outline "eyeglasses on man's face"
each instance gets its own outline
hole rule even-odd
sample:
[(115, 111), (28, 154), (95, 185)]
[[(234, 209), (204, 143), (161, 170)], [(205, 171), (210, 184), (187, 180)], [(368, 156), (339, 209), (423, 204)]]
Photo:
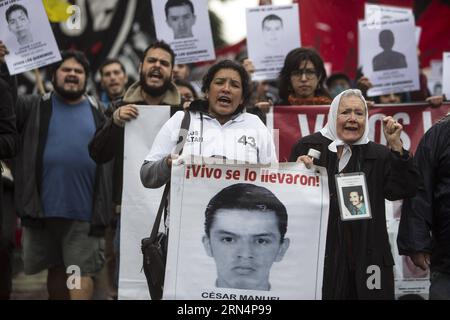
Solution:
[(291, 72), (291, 76), (301, 78), (304, 74), (307, 79), (312, 79), (318, 76), (315, 69), (308, 68), (306, 69), (300, 69), (294, 70)]

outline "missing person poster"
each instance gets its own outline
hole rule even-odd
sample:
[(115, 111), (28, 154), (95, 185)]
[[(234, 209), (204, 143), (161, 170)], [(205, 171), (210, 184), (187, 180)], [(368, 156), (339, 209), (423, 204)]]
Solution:
[(326, 172), (323, 168), (319, 171), (309, 170), (302, 165), (294, 163), (281, 164), (275, 167), (264, 167), (252, 165), (235, 165), (211, 164), (211, 159), (190, 159), (186, 159), (184, 164), (172, 167), (170, 206), (170, 231), (164, 290), (164, 299), (223, 300), (270, 300), (293, 299), (321, 299), (323, 265), (328, 214), (328, 185)]
[(0, 38), (6, 45), (10, 53), (4, 57), (10, 74), (13, 75), (48, 65), (61, 60), (61, 56), (43, 5), (42, 1), (28, 0), (1, 0), (0, 6)]
[(418, 60), (416, 46), (411, 46), (415, 41), (415, 29), (413, 17), (405, 17), (400, 19), (373, 21), (374, 22), (359, 21), (359, 37), (360, 65), (362, 66), (364, 75), (370, 79), (374, 87), (368, 90), (368, 96), (375, 96), (392, 93), (405, 92), (419, 90), (420, 86), (419, 81), (419, 75)]
[(142, 270), (141, 240), (149, 236), (156, 216), (164, 188), (154, 189), (146, 189), (142, 184), (140, 178), (140, 169), (148, 153), (159, 130), (170, 117), (170, 106), (137, 106), (140, 117), (126, 124), (124, 142), (123, 187), (121, 213), (120, 239), (119, 300), (146, 300), (150, 299), (149, 293), (145, 276)]
[(157, 38), (163, 40), (169, 44), (176, 54), (176, 64), (182, 64), (206, 61), (215, 60), (215, 54), (211, 28), (208, 12), (207, 0), (186, 0), (182, 1), (174, 0), (152, 0), (152, 8)]
[(443, 84), (443, 92), (448, 100), (450, 97), (450, 52), (444, 52), (443, 55), (443, 76), (442, 80)]
[(283, 65), (286, 55), (292, 50), (301, 46), (300, 33), (300, 28), (298, 4), (293, 5), (275, 6), (261, 6), (246, 9), (247, 29), (247, 44), (249, 57), (252, 61), (255, 67), (255, 72), (251, 78), (256, 81), (277, 79), (279, 73)]
[[(431, 70), (430, 74), (428, 78), (428, 88), (432, 96), (437, 95), (442, 95), (443, 93), (443, 60), (431, 60), (430, 63)], [(443, 54), (443, 59), (445, 56), (445, 51)]]
[(369, 198), (365, 176), (364, 172), (357, 172), (359, 173), (343, 174), (335, 174), (336, 186), (340, 212), (342, 221), (349, 221), (361, 219), (372, 219)]

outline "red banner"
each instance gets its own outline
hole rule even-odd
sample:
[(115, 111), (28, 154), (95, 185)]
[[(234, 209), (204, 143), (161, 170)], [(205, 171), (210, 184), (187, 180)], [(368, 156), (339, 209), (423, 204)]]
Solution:
[[(414, 152), (422, 136), (434, 123), (447, 114), (450, 110), (450, 103), (446, 103), (439, 108), (432, 108), (427, 104), (404, 104), (376, 106), (369, 111), (370, 140), (382, 144), (387, 144), (381, 129), (382, 118), (385, 116), (392, 116), (403, 125), (404, 129), (401, 137), (405, 148)], [(280, 107), (275, 107), (273, 113), (273, 130), (279, 130), (279, 161), (284, 162), (288, 161), (291, 150), (293, 146), (299, 138), (311, 134), (320, 130), (326, 124), (329, 106), (282, 106)], [(270, 123), (270, 116), (267, 121)]]

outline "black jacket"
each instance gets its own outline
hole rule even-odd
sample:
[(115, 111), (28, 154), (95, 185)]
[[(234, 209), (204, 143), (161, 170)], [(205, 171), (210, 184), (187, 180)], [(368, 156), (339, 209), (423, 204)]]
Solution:
[(450, 114), (442, 120), (434, 125), (422, 138), (416, 152), (415, 158), (421, 177), (418, 193), (414, 198), (403, 201), (402, 213), (397, 241), (399, 253), (403, 255), (408, 255), (418, 252), (431, 253), (431, 271), (437, 271), (450, 274)]
[(16, 119), (14, 109), (14, 102), (11, 89), (8, 83), (1, 78), (0, 79), (0, 159), (6, 159), (14, 157), (16, 153), (18, 145), (18, 137), (16, 127)]
[[(416, 183), (418, 175), (414, 167), (412, 159), (406, 151), (404, 158), (390, 151), (387, 147), (371, 142), (365, 145), (353, 146), (353, 153), (350, 162), (359, 162), (360, 169), (365, 173), (369, 196), (372, 219), (341, 222), (340, 217), (335, 182), (337, 155), (328, 150), (328, 145), (332, 142), (320, 133), (316, 133), (299, 140), (292, 150), (290, 161), (296, 161), (298, 156), (307, 154), (310, 148), (315, 149), (321, 152), (321, 157), (315, 164), (327, 168), (329, 182), (330, 202), (330, 207), (324, 268), (323, 291), (323, 299), (394, 299), (393, 258), (391, 252), (386, 225), (385, 210), (385, 199), (394, 200), (414, 196), (417, 188)], [(369, 290), (366, 283), (370, 275), (366, 272), (371, 265), (379, 266), (381, 273), (381, 289)], [(344, 265), (349, 265), (352, 271), (346, 273), (344, 279), (339, 277), (343, 274), (337, 271)], [(350, 297), (343, 293), (339, 283), (352, 288)], [(344, 249), (340, 256), (336, 251), (337, 242), (341, 242)]]
[[(14, 157), (17, 151), (18, 145), (18, 136), (16, 128), (16, 120), (14, 110), (14, 103), (12, 93), (12, 91), (7, 82), (0, 78), (0, 159), (8, 159)], [(0, 238), (1, 238), (3, 214), (2, 213), (3, 180), (0, 176)]]
[[(89, 146), (90, 157), (99, 164), (114, 160), (113, 179), (113, 201), (115, 205), (120, 205), (122, 197), (123, 173), (124, 139), (124, 128), (115, 124), (113, 120), (113, 113), (118, 107), (129, 104), (142, 105), (147, 105), (142, 96), (139, 82), (136, 82), (128, 89), (123, 99), (116, 104), (111, 106), (106, 113), (106, 119), (102, 122)], [(180, 103), (180, 97), (176, 87), (172, 84), (162, 99), (161, 105), (170, 105), (172, 108), (171, 114), (175, 113), (179, 109)]]
[[(21, 135), (21, 148), (16, 158), (15, 167), (15, 200), (19, 216), (22, 218), (22, 224), (26, 226), (42, 226), (45, 215), (41, 204), (40, 189), (42, 179), (43, 157), (52, 110), (51, 93), (44, 96), (20, 96), (16, 104), (17, 124), (18, 131)], [(110, 220), (112, 187), (111, 176), (111, 163), (97, 165), (95, 178), (93, 211), (91, 219), (91, 235), (102, 235)], [(101, 105), (94, 99), (89, 97), (96, 128), (98, 128), (104, 117)]]

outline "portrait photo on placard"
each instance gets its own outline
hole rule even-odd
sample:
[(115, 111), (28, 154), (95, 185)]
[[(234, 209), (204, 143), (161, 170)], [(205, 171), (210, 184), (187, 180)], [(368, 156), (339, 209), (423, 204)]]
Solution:
[(414, 91), (419, 89), (419, 70), (416, 43), (416, 30), (413, 17), (407, 16), (403, 18), (392, 20), (383, 20), (370, 24), (366, 21), (359, 21), (359, 62), (363, 69), (363, 73), (371, 80), (373, 86), (369, 89), (367, 93), (369, 97), (401, 92)]
[(276, 79), (283, 65), (285, 56), (293, 49), (301, 46), (300, 35), (300, 31), (299, 12), (297, 3), (292, 5), (276, 6), (260, 6), (252, 8), (248, 8), (246, 12), (247, 28), (247, 44), (249, 57), (252, 61), (255, 67), (255, 72), (252, 77), (255, 81)]
[(51, 64), (61, 59), (59, 49), (54, 36), (46, 13), (42, 2), (30, 0), (18, 0), (14, 1), (0, 1), (0, 35), (0, 39), (8, 48), (9, 54), (4, 57), (10, 74), (13, 75)]
[(338, 197), (342, 221), (350, 220), (365, 219), (371, 218), (369, 199), (364, 174), (356, 174), (352, 175), (336, 175), (336, 187), (338, 190)]
[(176, 63), (179, 64), (213, 60), (215, 59), (214, 47), (213, 43), (211, 27), (208, 12), (207, 0), (152, 0), (152, 7), (157, 39), (163, 40), (169, 44), (176, 54)]

